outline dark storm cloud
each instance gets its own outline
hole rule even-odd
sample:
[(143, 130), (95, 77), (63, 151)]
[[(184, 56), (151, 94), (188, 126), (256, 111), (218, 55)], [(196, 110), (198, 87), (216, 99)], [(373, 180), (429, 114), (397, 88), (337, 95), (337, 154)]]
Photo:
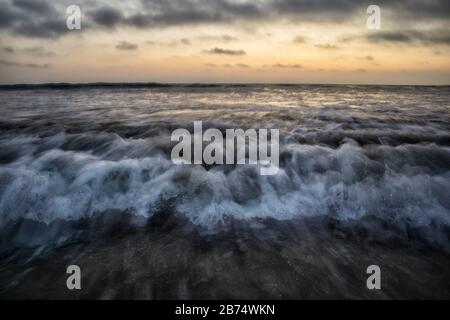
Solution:
[(107, 27), (111, 27), (116, 25), (120, 22), (122, 22), (124, 18), (121, 11), (118, 11), (120, 10), (109, 7), (102, 7), (95, 11), (91, 14), (93, 21), (98, 24)]
[(54, 8), (54, 4), (47, 0), (13, 0), (0, 3), (0, 30), (7, 30), (13, 34), (29, 37), (48, 38), (55, 38), (67, 31), (65, 20), (65, 12), (59, 12)]
[(381, 32), (373, 33), (366, 36), (367, 40), (373, 42), (377, 43), (381, 42), (390, 43), (420, 43), (426, 45), (436, 44), (445, 45), (450, 45), (450, 32), (446, 30), (434, 30), (429, 32), (411, 31), (399, 31)]
[(9, 4), (5, 2), (0, 2), (0, 29), (7, 28), (9, 28), (13, 26), (15, 22), (19, 21), (26, 18), (25, 15), (21, 14), (16, 10)]
[[(78, 0), (74, 3), (81, 6), (83, 14), (83, 28), (109, 28), (123, 26), (130, 26), (140, 28), (162, 27), (208, 23), (208, 24), (250, 22), (265, 22), (277, 20), (292, 21), (314, 21), (322, 23), (333, 22), (337, 19), (341, 20), (350, 19), (356, 14), (366, 15), (365, 11), (370, 2), (355, 0), (275, 0), (257, 1), (205, 0), (131, 0), (124, 5), (124, 1), (112, 0), (105, 6), (103, 1), (87, 0)], [(53, 1), (49, 0), (1, 0), (0, 7), (0, 30), (6, 30), (14, 34), (31, 37), (56, 38), (67, 32), (65, 22), (66, 15), (65, 10), (68, 5), (72, 4), (70, 0)], [(397, 1), (379, 0), (375, 3), (382, 8), (383, 16), (388, 11), (399, 25), (403, 21), (438, 21), (446, 23), (450, 17), (450, 0), (415, 0)], [(408, 42), (407, 38), (400, 36), (400, 41)]]
[(326, 19), (333, 19), (347, 17), (354, 13), (358, 9), (364, 8), (364, 4), (357, 0), (332, 1), (332, 0), (285, 0), (281, 1), (274, 1), (270, 2), (270, 6), (273, 11), (279, 15), (303, 18), (309, 16), (315, 19), (319, 18)]
[(397, 1), (384, 0), (382, 1), (376, 1), (378, 5), (387, 7), (394, 12), (398, 18), (405, 19), (412, 19), (417, 20), (432, 19), (434, 20), (439, 19), (448, 20), (450, 17), (450, 1), (446, 0), (419, 0)]
[[(270, 19), (289, 19), (294, 20), (330, 22), (347, 19), (356, 13), (365, 15), (367, 6), (372, 3), (355, 0), (269, 0), (262, 2), (250, 1), (237, 3), (227, 0), (141, 0), (138, 11), (124, 14), (117, 9), (110, 8), (98, 8), (89, 12), (89, 14), (97, 24), (105, 26), (126, 25), (142, 28), (161, 26), (169, 26), (208, 23), (231, 23), (239, 21), (266, 21)], [(394, 1), (380, 0), (376, 3), (384, 10), (391, 11), (394, 15), (408, 19), (446, 19), (450, 17), (448, 0), (429, 1), (425, 0)]]
[(217, 47), (209, 50), (204, 50), (203, 52), (207, 54), (226, 55), (234, 55), (232, 56), (241, 55), (245, 55), (246, 53), (244, 50), (240, 49), (241, 50), (237, 50), (218, 48)]
[(141, 2), (144, 12), (140, 12), (130, 16), (124, 22), (138, 27), (159, 26), (206, 23), (229, 22), (239, 19), (256, 19), (265, 16), (265, 12), (257, 5), (250, 1), (246, 3), (238, 3), (225, 0), (175, 0), (171, 1), (157, 0), (142, 0)]
[(225, 0), (175, 0), (171, 1), (157, 0), (142, 0), (137, 2), (139, 3), (139, 9), (134, 12), (130, 12), (124, 15), (118, 10), (110, 8), (102, 8), (91, 10), (89, 14), (95, 23), (106, 26), (112, 26), (120, 24), (142, 28), (205, 23), (232, 22), (237, 19), (251, 18), (256, 19), (264, 16), (264, 13), (260, 11), (259, 7), (251, 2), (247, 3), (235, 3)]
[(122, 41), (116, 45), (116, 49), (121, 50), (130, 51), (139, 49), (137, 44), (129, 43), (131, 42)]
[(16, 25), (13, 30), (14, 33), (19, 35), (38, 38), (56, 38), (68, 31), (66, 24), (65, 19), (55, 19), (51, 20), (35, 22), (22, 22)]
[(369, 41), (376, 42), (412, 42), (414, 39), (409, 35), (405, 32), (378, 32), (380, 33), (376, 33), (368, 35), (367, 38)]
[(345, 36), (338, 40), (339, 43), (344, 44), (350, 43), (354, 41), (359, 41), (364, 40), (371, 43), (382, 44), (394, 44), (399, 45), (403, 44), (412, 45), (450, 45), (450, 29), (433, 29), (428, 31), (408, 30), (377, 31), (374, 31), (364, 35), (353, 35)]
[(42, 0), (13, 0), (12, 3), (14, 6), (23, 10), (28, 11), (31, 13), (47, 14), (56, 12), (54, 8), (51, 6), (51, 2), (47, 2)]
[(53, 2), (46, 0), (12, 0), (10, 3), (10, 10), (13, 15), (14, 19), (10, 24), (13, 33), (16, 34), (29, 37), (46, 38), (55, 38), (67, 31), (65, 20), (65, 12), (59, 12), (56, 10)]

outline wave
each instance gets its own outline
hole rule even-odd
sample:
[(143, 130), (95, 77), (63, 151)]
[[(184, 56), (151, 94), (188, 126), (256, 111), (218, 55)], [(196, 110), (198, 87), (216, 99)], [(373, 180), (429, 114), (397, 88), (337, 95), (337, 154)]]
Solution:
[[(21, 247), (31, 243), (50, 244), (76, 237), (89, 238), (102, 233), (103, 227), (121, 230), (166, 221), (183, 224), (194, 230), (215, 234), (238, 224), (252, 225), (276, 221), (288, 224), (313, 219), (351, 226), (345, 229), (352, 232), (365, 225), (365, 233), (381, 240), (387, 234), (396, 234), (408, 242), (419, 233), (421, 241), (450, 249), (449, 230), (450, 204), (448, 198), (450, 166), (449, 87), (294, 85), (185, 85), (135, 84), (141, 88), (134, 89), (132, 84), (100, 84), (75, 85), (57, 84), (54, 89), (77, 88), (81, 90), (29, 90), (19, 93), (10, 89), (0, 90), (2, 113), (0, 120), (0, 245), (19, 239)], [(208, 165), (176, 166), (170, 160), (172, 145), (170, 134), (174, 129), (185, 128), (192, 132), (193, 121), (203, 121), (204, 130), (215, 127), (223, 132), (228, 128), (275, 128), (280, 130), (280, 172), (274, 176), (260, 176), (257, 166)], [(109, 85), (119, 90), (108, 90)]]
[(411, 227), (428, 228), (427, 238), (450, 249), (448, 234), (450, 222), (450, 199), (447, 194), (450, 189), (450, 147), (430, 143), (391, 145), (360, 145), (354, 140), (346, 138), (338, 147), (292, 143), (286, 138), (280, 148), (280, 170), (275, 176), (259, 176), (257, 167), (246, 165), (232, 166), (174, 165), (169, 158), (170, 140), (166, 133), (142, 139), (124, 138), (112, 133), (82, 133), (72, 134), (60, 133), (51, 136), (18, 135), (0, 140), (0, 229), (9, 227), (16, 222), (24, 219), (50, 225), (56, 221), (78, 221), (100, 217), (106, 213), (117, 212), (145, 220), (163, 212), (171, 212), (198, 227), (212, 230), (225, 226), (229, 220), (250, 221), (257, 219), (285, 220), (312, 217), (323, 217), (341, 221), (357, 221), (372, 217), (396, 226), (405, 232)]
[(226, 87), (233, 88), (250, 86), (246, 84), (218, 84), (196, 83), (185, 83), (187, 84), (176, 83), (143, 82), (129, 83), (97, 82), (95, 83), (52, 83), (30, 84), (14, 84), (0, 85), (0, 90), (23, 90), (52, 89), (56, 90), (75, 89), (85, 89), (96, 88), (100, 89), (111, 88), (125, 89), (142, 88), (178, 88), (176, 87), (185, 88), (217, 88)]
[(53, 89), (57, 90), (72, 89), (82, 89), (97, 88), (101, 89), (110, 88), (126, 89), (141, 88), (198, 88), (202, 89), (209, 88), (230, 88), (267, 87), (274, 88), (278, 87), (283, 88), (302, 88), (306, 89), (329, 88), (349, 88), (347, 89), (358, 88), (368, 90), (372, 89), (377, 90), (385, 88), (391, 90), (397, 89), (402, 90), (408, 89), (413, 90), (417, 89), (450, 88), (448, 85), (366, 85), (362, 84), (358, 85), (332, 84), (309, 84), (287, 83), (173, 83), (151, 82), (104, 82), (82, 83), (63, 83), (44, 83), (28, 84), (24, 83), (12, 84), (4, 84), (0, 85), (0, 90), (26, 90)]

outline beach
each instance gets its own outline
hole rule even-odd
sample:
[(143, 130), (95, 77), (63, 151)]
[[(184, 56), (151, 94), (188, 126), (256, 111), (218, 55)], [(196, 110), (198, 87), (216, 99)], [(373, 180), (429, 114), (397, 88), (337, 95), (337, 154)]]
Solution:
[[(0, 298), (74, 299), (78, 298), (115, 299), (448, 299), (450, 295), (450, 96), (449, 86), (282, 85), (202, 84), (107, 84), (0, 86), (1, 113), (0, 118)], [(173, 131), (181, 127), (193, 133), (195, 121), (202, 121), (204, 129), (278, 129), (280, 133), (279, 170), (275, 175), (260, 176), (258, 166), (233, 164), (214, 165), (204, 164), (176, 165), (169, 156), (175, 143), (170, 138)], [(66, 290), (67, 265), (79, 265), (82, 272), (82, 290)], [(381, 267), (382, 290), (368, 290), (366, 270), (371, 264)]]

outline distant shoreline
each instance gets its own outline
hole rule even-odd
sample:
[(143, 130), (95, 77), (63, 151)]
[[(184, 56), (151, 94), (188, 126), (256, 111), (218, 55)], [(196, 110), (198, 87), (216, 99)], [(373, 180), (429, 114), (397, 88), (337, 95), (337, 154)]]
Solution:
[(230, 87), (247, 87), (268, 86), (291, 87), (306, 87), (310, 86), (333, 87), (397, 87), (449, 87), (450, 85), (423, 85), (379, 84), (342, 84), (290, 83), (173, 83), (151, 82), (103, 82), (81, 83), (71, 83), (61, 82), (59, 83), (49, 83), (27, 84), (4, 84), (0, 85), (0, 90), (20, 90), (43, 89), (71, 89), (94, 88), (175, 88), (179, 87), (192, 88), (207, 88)]

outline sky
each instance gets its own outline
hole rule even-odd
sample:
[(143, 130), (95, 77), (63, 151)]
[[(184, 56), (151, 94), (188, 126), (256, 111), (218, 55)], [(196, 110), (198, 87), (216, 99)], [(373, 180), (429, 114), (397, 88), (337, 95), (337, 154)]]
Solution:
[[(450, 84), (450, 0), (444, 0), (341, 0), (128, 0), (0, 0), (0, 83), (91, 82), (158, 82), (181, 83), (334, 83), (357, 84)], [(66, 8), (75, 4), (81, 8), (81, 30), (69, 30), (66, 25)], [(370, 5), (377, 5), (381, 10), (381, 29), (368, 29), (366, 22), (369, 16), (366, 9)]]

